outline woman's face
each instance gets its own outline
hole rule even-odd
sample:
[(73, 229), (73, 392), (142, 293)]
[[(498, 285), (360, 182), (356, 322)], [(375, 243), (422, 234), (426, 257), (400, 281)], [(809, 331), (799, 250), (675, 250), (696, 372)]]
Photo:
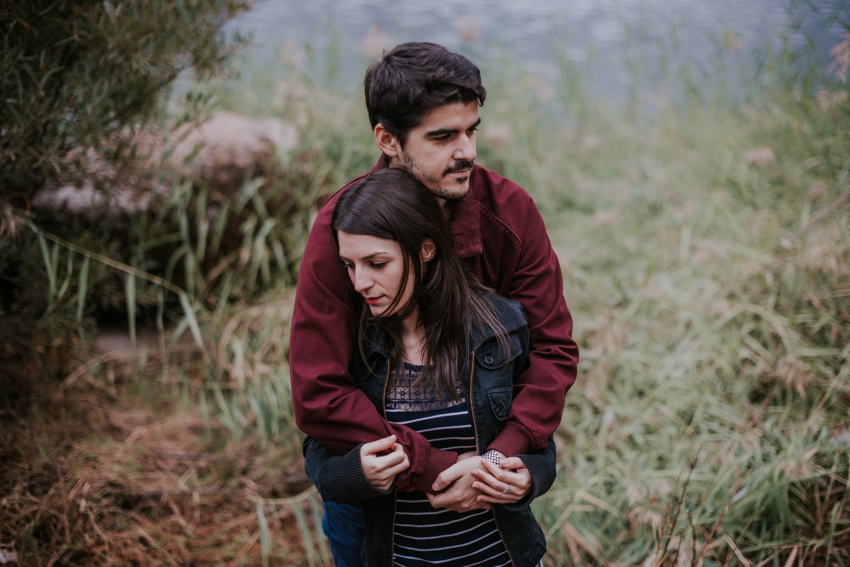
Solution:
[[(368, 235), (355, 234), (338, 231), (337, 235), (340, 257), (356, 291), (362, 295), (374, 316), (382, 317), (403, 310), (412, 297), (415, 275), (411, 263), (405, 288), (400, 290), (404, 272), (404, 261), (400, 245), (396, 241)], [(391, 312), (386, 311), (400, 293), (400, 300)]]

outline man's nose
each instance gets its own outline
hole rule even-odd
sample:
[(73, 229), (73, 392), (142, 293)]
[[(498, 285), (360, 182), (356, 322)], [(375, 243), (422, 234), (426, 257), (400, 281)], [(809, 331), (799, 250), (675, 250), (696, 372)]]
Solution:
[(474, 161), (477, 155), (475, 132), (472, 132), (458, 137), (458, 144), (453, 155), (454, 160), (462, 161)]

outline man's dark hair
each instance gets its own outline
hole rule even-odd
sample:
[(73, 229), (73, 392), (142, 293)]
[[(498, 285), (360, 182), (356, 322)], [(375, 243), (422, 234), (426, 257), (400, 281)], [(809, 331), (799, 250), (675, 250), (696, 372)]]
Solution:
[(448, 104), (459, 102), (465, 104), (475, 101), (482, 106), (486, 98), (486, 91), (481, 82), (480, 70), (467, 58), (440, 45), (424, 42), (413, 42), (399, 45), (384, 53), (381, 61), (369, 65), (364, 82), (365, 99), (372, 129), (380, 122), (403, 146), (410, 130), (420, 124), (426, 115), (435, 108)]

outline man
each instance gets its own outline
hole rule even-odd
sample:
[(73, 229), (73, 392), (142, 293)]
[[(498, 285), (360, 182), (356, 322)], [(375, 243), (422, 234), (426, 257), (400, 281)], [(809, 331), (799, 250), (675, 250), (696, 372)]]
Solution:
[[(383, 154), (372, 172), (385, 167), (403, 167), (433, 192), (446, 211), (456, 248), (487, 287), (524, 305), (531, 335), (530, 365), (514, 388), (512, 405), (501, 433), (486, 450), (497, 457), (519, 455), (542, 449), (560, 422), (565, 394), (575, 379), (578, 349), (571, 337), (572, 321), (562, 294), (562, 274), (539, 212), (527, 193), (516, 184), (474, 164), (479, 111), (486, 97), (478, 68), (464, 57), (432, 43), (410, 43), (397, 46), (369, 68), (365, 80), (366, 103), (375, 140)], [(323, 207), (314, 224), (301, 264), (291, 335), (290, 365), (295, 418), (301, 429), (333, 451), (343, 455), (357, 445), (394, 435), (407, 453), (411, 466), (394, 479), (398, 490), (422, 490), (429, 493), (432, 506), (464, 511), (487, 506), (478, 500), (471, 473), (481, 460), (459, 459), (456, 453), (434, 449), (422, 436), (403, 426), (390, 426), (347, 374), (352, 359), (356, 318), (353, 291), (340, 262), (330, 226), (336, 196)], [(363, 523), (356, 506), (326, 505), (325, 525), (337, 565), (359, 564), (359, 543), (364, 535), (351, 528)]]

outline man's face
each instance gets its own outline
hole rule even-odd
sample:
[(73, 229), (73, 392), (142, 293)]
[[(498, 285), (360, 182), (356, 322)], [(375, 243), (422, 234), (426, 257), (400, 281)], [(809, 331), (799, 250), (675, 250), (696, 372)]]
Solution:
[(477, 101), (466, 104), (462, 103), (447, 104), (432, 110), (419, 125), (410, 130), (400, 156), (391, 160), (391, 165), (403, 168), (420, 181), (438, 197), (443, 199), (454, 200), (464, 197), (469, 192), (469, 177), (477, 154), (476, 147), (476, 131), (480, 121)]

